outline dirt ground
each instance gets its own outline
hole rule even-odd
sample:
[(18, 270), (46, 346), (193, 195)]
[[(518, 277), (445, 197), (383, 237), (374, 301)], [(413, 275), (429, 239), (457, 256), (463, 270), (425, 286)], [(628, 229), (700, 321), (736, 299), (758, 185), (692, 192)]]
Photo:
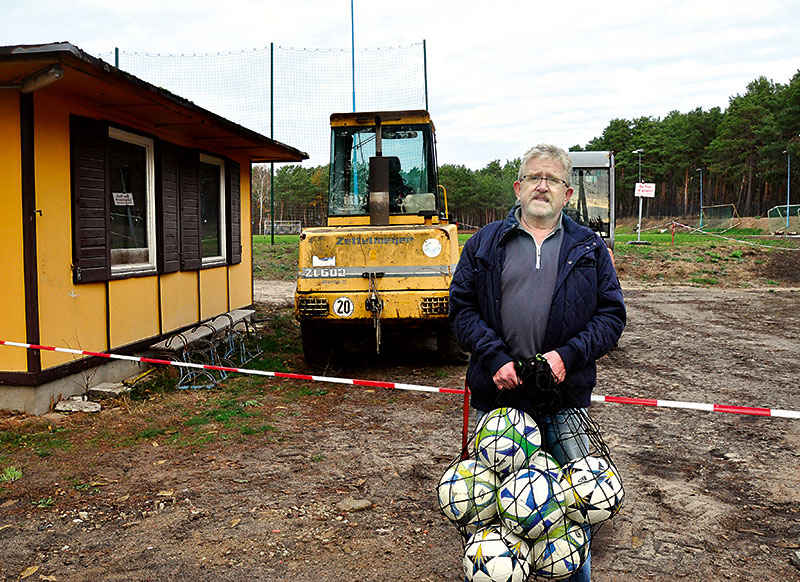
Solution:
[[(461, 548), (456, 530), (438, 513), (435, 484), (460, 447), (462, 404), (461, 396), (325, 384), (326, 392), (289, 402), (266, 393), (262, 404), (277, 430), (242, 442), (222, 441), (197, 449), (175, 447), (156, 437), (134, 445), (92, 449), (80, 458), (64, 453), (28, 463), (24, 478), (0, 488), (0, 580), (58, 580), (317, 581), (326, 582), (408, 580), (435, 582), (461, 579)], [(624, 510), (602, 529), (593, 546), (593, 581), (800, 580), (800, 420), (615, 404), (595, 404), (592, 409), (625, 482)], [(630, 321), (617, 349), (600, 361), (598, 394), (790, 409), (799, 409), (800, 291), (795, 287), (732, 289), (638, 285), (623, 281)], [(465, 367), (436, 365), (431, 349), (388, 346), (382, 358), (358, 361), (330, 375), (462, 388)], [(111, 408), (94, 416), (76, 415), (52, 423), (85, 428), (88, 439), (100, 431), (112, 431), (126, 421), (125, 408)], [(291, 287), (268, 282), (259, 297), (275, 312), (288, 309)], [(171, 399), (207, 399), (205, 391), (181, 392)], [(5, 416), (0, 431), (22, 420)], [(95, 489), (92, 495), (69, 484), (78, 482)], [(54, 498), (51, 506), (37, 506), (36, 499)]]

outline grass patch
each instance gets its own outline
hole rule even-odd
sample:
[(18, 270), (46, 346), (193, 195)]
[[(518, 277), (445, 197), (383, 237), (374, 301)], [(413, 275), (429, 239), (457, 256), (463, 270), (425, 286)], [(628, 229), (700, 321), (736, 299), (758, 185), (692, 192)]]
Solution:
[(277, 430), (277, 428), (270, 424), (266, 423), (256, 427), (245, 425), (241, 426), (240, 431), (241, 435), (260, 435)]
[(143, 440), (152, 439), (156, 438), (165, 434), (167, 430), (166, 428), (161, 428), (152, 427), (141, 430), (136, 436), (136, 440)]
[(69, 430), (62, 428), (53, 429), (40, 423), (34, 423), (21, 430), (0, 431), (0, 446), (31, 451), (40, 457), (46, 457), (58, 450), (67, 451), (73, 446), (69, 439)]
[(100, 493), (100, 489), (97, 488), (94, 484), (82, 481), (79, 477), (71, 477), (69, 481), (73, 489), (77, 491), (84, 492), (88, 492), (93, 494)]
[(705, 285), (717, 285), (719, 281), (715, 278), (701, 277), (692, 277), (689, 281), (696, 284)]
[(15, 481), (21, 479), (23, 475), (21, 470), (16, 468), (12, 466), (8, 466), (0, 474), (0, 482), (10, 482)]
[(250, 400), (243, 403), (231, 398), (223, 397), (213, 402), (214, 407), (197, 414), (192, 415), (183, 422), (186, 427), (199, 427), (214, 423), (218, 423), (227, 428), (235, 428), (241, 433), (242, 421), (263, 416), (261, 411), (247, 404)]
[(292, 281), (296, 279), (299, 254), (299, 235), (275, 235), (273, 245), (271, 235), (254, 235), (253, 240), (253, 265), (255, 277), (264, 279)]

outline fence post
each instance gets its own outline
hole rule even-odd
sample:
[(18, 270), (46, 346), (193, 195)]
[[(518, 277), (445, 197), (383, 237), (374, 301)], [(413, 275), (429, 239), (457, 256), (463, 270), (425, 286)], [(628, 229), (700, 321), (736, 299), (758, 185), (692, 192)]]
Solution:
[[(270, 138), (274, 140), (274, 52), (274, 43), (270, 42)], [(270, 162), (270, 204), (271, 244), (275, 245), (274, 210), (274, 162)]]

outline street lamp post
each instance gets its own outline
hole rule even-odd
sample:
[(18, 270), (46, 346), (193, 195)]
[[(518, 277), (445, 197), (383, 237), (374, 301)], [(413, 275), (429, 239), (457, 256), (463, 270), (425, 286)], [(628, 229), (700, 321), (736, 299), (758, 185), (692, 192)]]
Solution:
[(786, 215), (786, 229), (788, 234), (789, 226), (790, 199), (790, 175), (791, 167), (790, 158), (790, 153), (787, 148), (783, 153), (787, 153), (787, 192)]
[[(642, 211), (642, 198), (643, 197), (639, 196), (639, 215), (637, 233), (637, 242), (641, 242), (641, 233)], [(641, 174), (641, 155), (644, 151), (641, 147), (631, 152), (632, 153), (638, 154), (638, 183), (642, 183)]]
[(697, 168), (696, 171), (700, 172), (700, 221), (699, 228), (702, 229), (703, 227), (703, 168)]

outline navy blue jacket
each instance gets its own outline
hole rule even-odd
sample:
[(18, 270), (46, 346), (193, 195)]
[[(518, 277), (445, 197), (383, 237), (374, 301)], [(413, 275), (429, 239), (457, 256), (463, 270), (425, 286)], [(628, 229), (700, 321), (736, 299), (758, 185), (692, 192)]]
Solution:
[[(611, 350), (616, 344), (626, 323), (626, 311), (618, 278), (606, 245), (597, 233), (562, 215), (564, 235), (559, 258), (559, 267), (542, 353), (554, 350), (562, 357), (566, 370), (564, 384), (572, 396), (568, 406), (588, 407), (596, 380), (596, 360)], [(467, 381), (471, 391), (472, 406), (479, 410), (489, 411), (498, 405), (499, 390), (491, 379), (496, 371), (512, 359), (504, 342), (500, 308), (501, 292), (501, 275), (505, 257), (505, 244), (519, 224), (514, 215), (515, 206), (504, 221), (493, 222), (481, 229), (466, 242), (450, 286), (449, 319), (455, 335), (462, 347), (470, 353)], [(515, 402), (520, 394), (511, 390), (502, 404), (526, 408), (524, 401)]]

